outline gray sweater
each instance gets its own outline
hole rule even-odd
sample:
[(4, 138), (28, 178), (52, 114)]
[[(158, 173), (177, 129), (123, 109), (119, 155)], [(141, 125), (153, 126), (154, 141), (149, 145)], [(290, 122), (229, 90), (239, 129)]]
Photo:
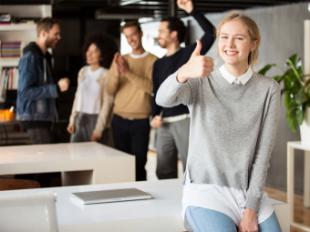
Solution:
[(188, 106), (191, 114), (190, 135), (187, 168), (189, 179), (194, 183), (216, 184), (222, 186), (232, 187), (246, 191), (246, 207), (258, 211), (269, 164), (270, 156), (274, 146), (280, 106), (280, 87), (273, 79), (261, 76), (255, 73), (245, 85), (229, 84), (221, 75), (219, 71), (215, 71), (207, 78), (200, 78), (192, 79), (183, 84), (177, 82), (175, 73), (168, 77), (159, 89), (156, 99), (157, 104), (167, 107), (183, 104)]

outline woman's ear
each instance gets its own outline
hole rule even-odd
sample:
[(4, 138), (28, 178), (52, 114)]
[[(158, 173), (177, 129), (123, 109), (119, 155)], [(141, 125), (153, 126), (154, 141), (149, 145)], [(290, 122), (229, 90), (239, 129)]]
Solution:
[(258, 40), (254, 40), (252, 41), (252, 45), (251, 52), (252, 52), (257, 48), (258, 44)]

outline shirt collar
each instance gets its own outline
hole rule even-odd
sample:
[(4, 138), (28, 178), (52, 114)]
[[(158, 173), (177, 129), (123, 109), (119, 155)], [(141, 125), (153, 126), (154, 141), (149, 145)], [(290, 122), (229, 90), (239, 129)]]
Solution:
[(141, 54), (137, 54), (129, 53), (129, 56), (134, 59), (137, 59), (146, 57), (149, 53), (145, 51), (145, 52)]
[(219, 69), (220, 72), (226, 81), (227, 81), (231, 84), (235, 83), (236, 84), (240, 84), (244, 85), (249, 81), (253, 74), (253, 71), (250, 66), (247, 71), (245, 73), (238, 77), (238, 78), (230, 73), (229, 72), (226, 68), (225, 65), (222, 65)]

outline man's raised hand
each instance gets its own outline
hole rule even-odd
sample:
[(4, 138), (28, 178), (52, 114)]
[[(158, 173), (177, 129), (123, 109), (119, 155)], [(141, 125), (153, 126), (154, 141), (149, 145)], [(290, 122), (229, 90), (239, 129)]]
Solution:
[(177, 0), (177, 4), (179, 8), (183, 10), (187, 13), (188, 13), (188, 14), (192, 12), (194, 7), (193, 8), (193, 4), (192, 0)]

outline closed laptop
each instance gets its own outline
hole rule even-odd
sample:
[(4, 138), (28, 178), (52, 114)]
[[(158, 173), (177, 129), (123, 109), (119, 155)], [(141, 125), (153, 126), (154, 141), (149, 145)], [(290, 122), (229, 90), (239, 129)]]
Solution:
[(88, 205), (87, 204), (105, 203), (112, 202), (128, 201), (135, 200), (149, 199), (153, 197), (148, 193), (143, 191), (136, 188), (126, 188), (122, 189), (102, 190), (94, 191), (78, 192), (72, 193), (75, 199), (72, 200), (79, 201), (80, 204)]

